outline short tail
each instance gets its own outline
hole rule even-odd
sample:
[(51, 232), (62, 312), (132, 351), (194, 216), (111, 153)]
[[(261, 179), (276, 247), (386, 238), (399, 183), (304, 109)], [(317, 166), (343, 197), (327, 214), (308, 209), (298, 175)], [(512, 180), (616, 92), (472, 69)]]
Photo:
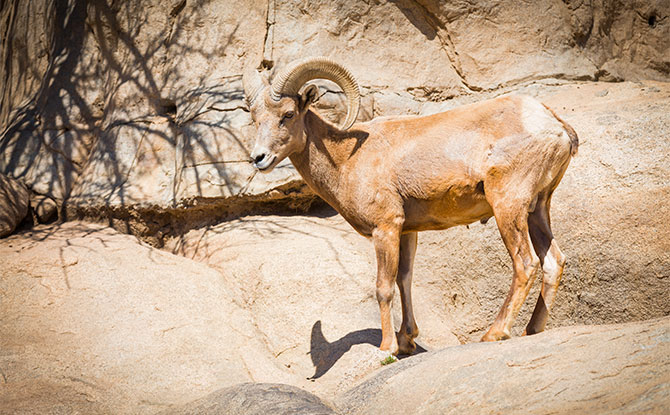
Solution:
[(570, 148), (571, 156), (576, 156), (578, 152), (579, 143), (579, 139), (577, 134), (573, 128), (566, 122), (561, 118), (550, 108), (544, 104), (543, 105), (563, 126), (569, 137), (571, 149)]

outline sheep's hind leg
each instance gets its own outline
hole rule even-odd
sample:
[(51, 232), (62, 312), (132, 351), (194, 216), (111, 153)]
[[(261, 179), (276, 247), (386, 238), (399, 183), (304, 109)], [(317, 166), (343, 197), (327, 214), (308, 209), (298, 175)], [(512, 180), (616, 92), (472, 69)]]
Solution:
[(543, 331), (553, 304), (562, 275), (566, 259), (553, 236), (550, 226), (550, 218), (549, 213), (550, 197), (545, 201), (540, 201), (535, 211), (530, 214), (528, 221), (532, 243), (540, 259), (543, 271), (543, 282), (541, 292), (531, 318), (524, 334), (535, 334)]
[(400, 230), (390, 227), (378, 227), (373, 231), (372, 238), (374, 243), (378, 268), (376, 286), (376, 294), (379, 305), (381, 318), (382, 339), (380, 349), (394, 354), (398, 354), (398, 343), (394, 330), (391, 309), (395, 286), (395, 282), (398, 272), (399, 256), (400, 234)]
[(504, 203), (494, 207), (494, 212), (501, 236), (512, 259), (514, 272), (513, 279), (508, 295), (494, 323), (483, 337), (481, 341), (495, 341), (510, 338), (510, 331), (523, 303), (527, 296), (540, 264), (539, 258), (534, 251), (528, 229), (527, 214), (529, 203)]
[(419, 331), (413, 313), (411, 290), (412, 286), (413, 265), (417, 244), (417, 232), (401, 235), (397, 284), (399, 288), (401, 298), (403, 319), (398, 336), (398, 354), (412, 354), (416, 348), (414, 340), (418, 335)]

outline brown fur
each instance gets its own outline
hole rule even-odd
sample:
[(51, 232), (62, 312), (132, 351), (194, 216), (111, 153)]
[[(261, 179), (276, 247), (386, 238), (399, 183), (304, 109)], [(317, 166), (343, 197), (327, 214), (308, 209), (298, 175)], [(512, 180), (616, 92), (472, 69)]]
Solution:
[[(497, 340), (509, 337), (509, 331), (529, 290), (536, 272), (541, 266), (544, 273), (542, 293), (526, 332), (533, 333), (543, 330), (562, 272), (565, 259), (551, 233), (549, 215), (550, 198), (577, 149), (577, 137), (573, 129), (542, 104), (528, 97), (503, 97), (424, 117), (389, 117), (356, 124), (350, 130), (341, 131), (311, 110), (304, 97), (286, 97), (277, 102), (270, 100), (266, 89), (251, 109), (259, 133), (252, 156), (259, 167), (269, 170), (285, 157), (289, 157), (308, 185), (339, 212), (357, 231), (374, 242), (377, 259), (377, 298), (380, 306), (382, 329), (381, 349), (397, 353), (411, 353), (415, 347), (414, 339), (418, 334), (411, 303), (412, 268), (418, 231), (442, 229), (495, 217), (502, 237), (512, 259), (514, 275), (510, 291), (497, 318), (482, 340)], [(403, 319), (398, 336), (394, 333), (390, 306), (396, 282), (400, 289), (403, 313)], [(295, 115), (281, 121), (289, 111)]]

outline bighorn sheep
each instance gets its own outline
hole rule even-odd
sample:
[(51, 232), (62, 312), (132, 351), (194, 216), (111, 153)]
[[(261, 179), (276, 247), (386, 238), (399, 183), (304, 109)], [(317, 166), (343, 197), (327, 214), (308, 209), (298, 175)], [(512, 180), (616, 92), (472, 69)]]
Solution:
[[(549, 215), (551, 197), (578, 146), (578, 138), (574, 130), (547, 107), (530, 97), (506, 96), (469, 105), (429, 116), (386, 117), (354, 124), (359, 109), (360, 95), (357, 82), (348, 70), (327, 58), (308, 58), (294, 62), (278, 74), (271, 83), (255, 70), (246, 71), (243, 80), (247, 101), (258, 133), (250, 159), (258, 170), (268, 172), (288, 156), (309, 186), (344, 217), (359, 233), (373, 240), (377, 261), (376, 293), (381, 315), (382, 339), (380, 348), (395, 354), (408, 354), (414, 351), (418, 330), (412, 310), (411, 283), (418, 231), (444, 229), (494, 217), (513, 264), (513, 282), (496, 320), (481, 340), (494, 341), (509, 338), (512, 325), (529, 291), (538, 267), (544, 271), (541, 293), (526, 330), (529, 335), (542, 331), (553, 303), (566, 260), (552, 234)], [(331, 80), (341, 87), (348, 103), (348, 113), (342, 126), (338, 127), (325, 120), (309, 106), (318, 98), (318, 87), (305, 83), (318, 78)], [(402, 322), (397, 338), (393, 328), (391, 311), (394, 283), (398, 284), (402, 305)]]

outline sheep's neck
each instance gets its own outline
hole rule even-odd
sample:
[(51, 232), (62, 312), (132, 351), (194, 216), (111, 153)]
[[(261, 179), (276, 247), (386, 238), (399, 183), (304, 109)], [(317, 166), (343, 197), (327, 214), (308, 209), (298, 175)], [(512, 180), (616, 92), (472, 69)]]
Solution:
[(356, 137), (344, 135), (341, 131), (321, 118), (318, 114), (308, 111), (304, 118), (306, 139), (306, 144), (303, 150), (290, 156), (291, 161), (309, 186), (320, 196), (339, 211), (341, 198), (338, 192), (342, 181), (341, 167), (348, 159), (356, 145), (357, 141)]

